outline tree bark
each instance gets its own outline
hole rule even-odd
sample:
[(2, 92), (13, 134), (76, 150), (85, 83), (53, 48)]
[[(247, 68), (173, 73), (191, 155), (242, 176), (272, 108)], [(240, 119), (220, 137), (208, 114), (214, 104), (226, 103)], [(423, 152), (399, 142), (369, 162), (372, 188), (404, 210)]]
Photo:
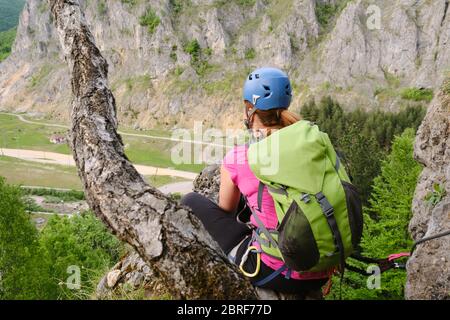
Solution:
[(71, 147), (90, 207), (95, 213), (121, 240), (128, 242), (164, 281), (173, 297), (191, 299), (248, 299), (257, 297), (255, 291), (251, 285), (228, 260), (218, 245), (203, 227), (200, 221), (185, 208), (164, 195), (155, 188), (147, 184), (126, 157), (121, 137), (117, 132), (117, 123), (115, 99), (109, 88), (107, 79), (108, 65), (96, 45), (79, 4), (78, 0), (48, 0), (60, 40), (61, 45), (72, 76), (71, 84), (73, 95), (72, 108)]

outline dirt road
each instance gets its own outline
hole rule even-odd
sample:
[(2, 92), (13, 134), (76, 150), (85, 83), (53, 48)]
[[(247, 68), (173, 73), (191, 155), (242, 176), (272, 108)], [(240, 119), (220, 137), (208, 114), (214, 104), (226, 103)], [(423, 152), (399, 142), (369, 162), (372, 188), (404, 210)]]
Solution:
[[(72, 156), (63, 154), (50, 152), (21, 149), (12, 149), (0, 148), (0, 155), (17, 158), (28, 161), (69, 166), (76, 166)], [(189, 180), (194, 180), (197, 175), (196, 173), (171, 169), (140, 165), (135, 165), (135, 167), (139, 173), (146, 176), (151, 175), (170, 176), (183, 178)]]

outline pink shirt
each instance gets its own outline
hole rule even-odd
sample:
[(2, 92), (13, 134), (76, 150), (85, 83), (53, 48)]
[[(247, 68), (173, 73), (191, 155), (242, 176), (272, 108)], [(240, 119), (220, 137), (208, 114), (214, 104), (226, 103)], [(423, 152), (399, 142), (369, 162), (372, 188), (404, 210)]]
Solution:
[[(233, 182), (247, 199), (248, 205), (255, 209), (257, 208), (257, 198), (259, 181), (253, 173), (248, 165), (247, 154), (248, 147), (245, 144), (234, 148), (228, 152), (223, 161), (224, 168), (228, 171)], [(261, 213), (257, 213), (259, 217), (267, 229), (276, 229), (278, 222), (274, 205), (274, 202), (266, 187), (263, 192)], [(296, 272), (292, 272), (291, 277), (295, 279), (301, 279), (305, 280), (310, 279), (320, 279), (328, 277), (328, 272), (304, 272), (300, 273)], [(263, 253), (261, 255), (261, 259), (266, 265), (275, 270), (279, 268), (283, 265), (282, 261), (272, 257)], [(257, 228), (257, 224), (252, 215), (250, 222)]]

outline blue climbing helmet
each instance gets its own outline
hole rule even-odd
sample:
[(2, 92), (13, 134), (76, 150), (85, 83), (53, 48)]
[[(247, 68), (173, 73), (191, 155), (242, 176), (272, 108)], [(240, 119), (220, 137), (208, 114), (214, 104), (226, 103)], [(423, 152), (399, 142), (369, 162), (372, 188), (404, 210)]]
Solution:
[(287, 74), (279, 69), (266, 67), (257, 69), (248, 75), (244, 87), (243, 94), (243, 98), (253, 104), (256, 109), (265, 110), (283, 108), (287, 109), (291, 103), (292, 95), (292, 88)]

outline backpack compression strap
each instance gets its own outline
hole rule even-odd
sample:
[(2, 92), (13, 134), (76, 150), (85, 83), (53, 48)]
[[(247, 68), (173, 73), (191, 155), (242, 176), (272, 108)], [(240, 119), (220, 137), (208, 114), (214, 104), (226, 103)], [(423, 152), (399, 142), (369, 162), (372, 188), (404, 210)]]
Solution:
[(340, 256), (340, 262), (341, 272), (344, 272), (345, 266), (345, 258), (344, 247), (340, 231), (339, 230), (336, 219), (334, 215), (334, 209), (326, 197), (322, 192), (318, 192), (315, 196), (327, 220), (327, 222), (332, 232), (335, 242), (335, 244), (339, 252)]

